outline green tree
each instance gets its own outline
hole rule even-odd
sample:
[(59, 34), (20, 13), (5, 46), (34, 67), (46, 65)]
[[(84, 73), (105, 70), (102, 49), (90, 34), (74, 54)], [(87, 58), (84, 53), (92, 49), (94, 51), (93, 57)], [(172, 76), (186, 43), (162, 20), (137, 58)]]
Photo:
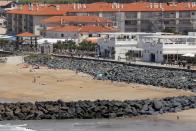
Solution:
[(79, 43), (78, 49), (80, 50), (87, 51), (95, 51), (97, 44), (87, 41), (82, 41), (84, 42)]

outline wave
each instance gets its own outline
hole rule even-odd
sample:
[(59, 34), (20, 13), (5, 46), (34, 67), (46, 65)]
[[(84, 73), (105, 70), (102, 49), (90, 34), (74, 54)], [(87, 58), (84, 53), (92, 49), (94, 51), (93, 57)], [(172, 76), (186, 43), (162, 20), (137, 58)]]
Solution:
[(36, 131), (31, 129), (30, 129), (26, 127), (27, 125), (28, 124), (20, 125), (13, 125), (7, 124), (5, 125), (0, 125), (0, 131)]

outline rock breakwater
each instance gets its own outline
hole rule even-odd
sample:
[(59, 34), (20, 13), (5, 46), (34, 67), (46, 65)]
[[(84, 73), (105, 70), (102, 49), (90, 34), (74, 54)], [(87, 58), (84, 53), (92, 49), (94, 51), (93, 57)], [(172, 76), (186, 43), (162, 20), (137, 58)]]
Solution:
[(117, 81), (121, 82), (134, 83), (163, 87), (180, 89), (189, 90), (195, 92), (196, 92), (196, 72), (194, 72), (183, 70), (161, 68), (149, 67), (138, 65), (132, 65), (114, 62), (93, 60), (82, 59), (72, 58), (62, 58), (52, 57), (40, 55), (36, 55), (34, 56), (30, 56), (25, 58), (25, 62), (32, 64), (37, 64), (46, 65), (51, 68), (60, 69), (67, 69), (80, 71), (91, 75), (95, 78), (105, 80)]
[(150, 100), (149, 99), (143, 100), (136, 100), (132, 101), (128, 100), (124, 101), (110, 101), (106, 100), (88, 101), (66, 102), (60, 101), (62, 100), (54, 101), (39, 102), (31, 103), (0, 103), (0, 120), (29, 120), (52, 119), (88, 119), (105, 118), (128, 117), (146, 115), (153, 115), (165, 113), (170, 112), (176, 112), (189, 109), (196, 108), (196, 96), (181, 96), (179, 97), (170, 97), (162, 99)]

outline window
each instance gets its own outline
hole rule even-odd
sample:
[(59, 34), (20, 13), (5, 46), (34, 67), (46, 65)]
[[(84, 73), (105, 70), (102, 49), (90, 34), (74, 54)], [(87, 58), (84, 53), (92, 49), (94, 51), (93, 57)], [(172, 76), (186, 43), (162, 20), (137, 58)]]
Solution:
[(92, 37), (92, 34), (89, 34), (89, 37)]
[(64, 37), (64, 34), (61, 34), (61, 37)]
[(132, 36), (132, 39), (135, 39), (136, 37), (137, 36)]
[(160, 51), (160, 54), (162, 54), (162, 51)]

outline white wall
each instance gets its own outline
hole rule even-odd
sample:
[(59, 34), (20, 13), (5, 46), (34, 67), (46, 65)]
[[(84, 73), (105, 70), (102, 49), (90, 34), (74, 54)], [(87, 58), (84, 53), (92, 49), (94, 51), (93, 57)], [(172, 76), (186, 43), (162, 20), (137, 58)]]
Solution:
[[(79, 37), (78, 36), (79, 34), (75, 32), (59, 32), (51, 31), (47, 31), (46, 34), (46, 36), (44, 37), (49, 38), (58, 38), (63, 39), (76, 41), (74, 42), (78, 43), (78, 39)], [(62, 33), (64, 36), (65, 37), (62, 37)]]
[(193, 20), (192, 19), (193, 27), (194, 29), (192, 30), (196, 31), (196, 11), (192, 11), (191, 13), (191, 17)]
[(115, 46), (115, 39), (114, 38), (112, 39), (111, 39), (102, 38), (98, 39), (99, 50), (98, 50), (97, 54), (101, 54), (101, 56), (105, 56), (105, 50), (107, 50), (111, 53), (109, 54), (110, 56), (108, 57), (111, 57), (112, 53), (111, 55), (112, 51), (112, 48), (116, 47)]
[(162, 44), (150, 43), (143, 43), (143, 61), (147, 62), (151, 62), (151, 54), (155, 54), (155, 62), (162, 62), (163, 60), (163, 46)]
[(40, 24), (41, 26), (41, 21), (44, 19), (51, 17), (52, 16), (33, 16), (33, 31), (35, 35), (40, 35), (40, 26), (41, 28)]
[(126, 55), (125, 54), (130, 50), (137, 47), (138, 41), (137, 40), (129, 39), (131, 40), (121, 41), (117, 41), (116, 39), (115, 46), (115, 60), (119, 60), (119, 58), (122, 59), (126, 59)]
[(189, 53), (194, 54), (196, 54), (196, 45), (182, 44), (173, 44), (169, 45), (163, 45), (163, 54), (181, 54), (181, 55)]

